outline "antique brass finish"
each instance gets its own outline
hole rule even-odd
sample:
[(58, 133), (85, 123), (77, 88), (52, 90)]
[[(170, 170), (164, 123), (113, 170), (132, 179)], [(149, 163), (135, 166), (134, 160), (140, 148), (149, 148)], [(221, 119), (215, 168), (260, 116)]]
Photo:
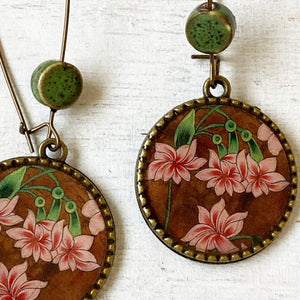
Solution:
[(213, 81), (209, 78), (206, 80), (203, 86), (203, 91), (204, 97), (213, 97), (210, 88), (215, 88), (216, 84), (220, 84), (224, 89), (223, 95), (220, 97), (229, 98), (230, 96), (231, 90), (231, 86), (229, 81), (224, 77), (219, 75), (215, 76), (214, 75)]
[[(270, 119), (257, 108), (242, 102), (228, 98), (230, 91), (230, 85), (224, 77), (217, 77), (216, 81), (225, 87), (225, 97), (218, 98), (210, 96), (208, 91), (211, 84), (209, 78), (206, 82), (205, 87), (205, 92), (208, 97), (192, 100), (176, 107), (159, 120), (156, 124), (150, 131), (143, 143), (139, 153), (136, 168), (136, 193), (140, 210), (147, 224), (154, 234), (168, 247), (175, 252), (183, 256), (197, 261), (213, 263), (227, 263), (241, 260), (251, 256), (259, 252), (268, 246), (281, 231), (289, 217), (296, 199), (297, 187), (297, 171), (294, 156), (288, 143), (284, 135)], [(217, 254), (205, 253), (194, 250), (178, 239), (174, 239), (164, 228), (158, 219), (156, 213), (151, 207), (146, 188), (146, 173), (150, 158), (150, 153), (155, 145), (156, 139), (169, 125), (180, 114), (184, 114), (193, 109), (197, 110), (205, 107), (219, 105), (228, 106), (239, 109), (252, 115), (272, 129), (282, 146), (286, 156), (289, 167), (290, 179), (290, 189), (289, 196), (285, 210), (276, 226), (270, 232), (269, 236), (261, 240), (259, 244), (253, 246), (245, 250), (240, 250), (239, 252), (230, 254)]]
[[(0, 46), (0, 61), (2, 70), (10, 92), (13, 101), (19, 117), (20, 121), (20, 133), (25, 135), (29, 148), (31, 153), (34, 152), (34, 147), (30, 135), (31, 134), (45, 127), (48, 127), (48, 132), (47, 139), (53, 135), (56, 141), (55, 151), (61, 147), (61, 141), (59, 136), (53, 124), (54, 117), (56, 110), (51, 109), (50, 114), (50, 122), (45, 122), (29, 130), (20, 105), (20, 102), (17, 96), (17, 92), (12, 82), (12, 80), (5, 62), (1, 45)], [(66, 49), (68, 29), (70, 8), (70, 0), (66, 0), (65, 9), (65, 13), (63, 34), (60, 59), (63, 63)]]
[[(114, 221), (109, 207), (100, 190), (95, 186), (93, 182), (82, 173), (76, 169), (61, 161), (53, 160), (48, 158), (32, 157), (19, 157), (0, 162), (0, 170), (4, 171), (10, 168), (26, 166), (35, 166), (35, 165), (52, 168), (62, 172), (70, 176), (83, 186), (88, 191), (98, 204), (104, 219), (107, 235), (107, 249), (105, 258), (105, 262), (97, 280), (91, 286), (91, 288), (81, 300), (86, 300), (94, 298), (104, 284), (109, 273), (114, 260), (115, 250), (115, 241), (116, 239)], [(72, 294), (72, 288), (66, 286), (70, 291)]]

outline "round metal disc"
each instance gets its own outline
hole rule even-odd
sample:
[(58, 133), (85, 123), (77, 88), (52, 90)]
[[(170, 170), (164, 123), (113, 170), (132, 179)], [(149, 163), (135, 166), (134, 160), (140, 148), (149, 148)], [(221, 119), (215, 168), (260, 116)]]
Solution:
[(148, 225), (155, 235), (167, 246), (180, 255), (203, 262), (224, 263), (244, 259), (260, 251), (270, 244), (282, 229), (290, 215), (296, 196), (297, 175), (295, 161), (289, 145), (284, 136), (275, 124), (257, 108), (229, 98), (217, 98), (211, 97), (191, 101), (177, 107), (168, 113), (151, 129), (142, 146), (138, 158), (136, 172), (136, 191), (140, 209)]
[(46, 158), (22, 157), (0, 162), (0, 223), (1, 227), (0, 236), (1, 245), (0, 250), (0, 270), (1, 296), (5, 295), (14, 299), (36, 299), (43, 300), (54, 299), (59, 300), (90, 299), (94, 297), (103, 285), (109, 273), (113, 261), (115, 249), (115, 233), (113, 219), (109, 208), (99, 189), (82, 173), (64, 163)]

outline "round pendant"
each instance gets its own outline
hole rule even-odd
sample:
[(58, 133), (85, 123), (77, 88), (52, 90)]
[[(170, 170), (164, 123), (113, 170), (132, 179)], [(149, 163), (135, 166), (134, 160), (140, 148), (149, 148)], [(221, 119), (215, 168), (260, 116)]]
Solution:
[(297, 175), (295, 161), (289, 145), (284, 136), (275, 124), (257, 108), (229, 98), (206, 97), (188, 102), (175, 108), (158, 121), (146, 138), (139, 153), (136, 172), (136, 190), (139, 206), (148, 225), (155, 235), (167, 246), (179, 254), (192, 259), (203, 262), (224, 263), (244, 259), (260, 251), (270, 244), (282, 229), (290, 215), (296, 196)]
[(60, 300), (89, 299), (93, 298), (104, 283), (109, 273), (113, 261), (115, 248), (115, 233), (113, 219), (109, 208), (99, 189), (85, 176), (75, 169), (64, 163), (46, 158), (27, 157), (11, 159), (0, 163), (0, 223), (1, 227), (0, 236), (1, 245), (0, 250), (0, 272), (1, 296), (16, 299), (35, 299), (44, 300), (53, 299)]

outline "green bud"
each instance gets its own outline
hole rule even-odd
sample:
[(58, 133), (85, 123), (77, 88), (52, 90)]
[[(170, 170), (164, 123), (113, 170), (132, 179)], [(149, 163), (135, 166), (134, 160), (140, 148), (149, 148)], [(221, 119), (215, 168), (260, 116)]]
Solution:
[(252, 133), (248, 130), (243, 130), (241, 133), (241, 137), (243, 141), (248, 142), (252, 139)]
[(228, 120), (225, 125), (225, 129), (229, 132), (233, 132), (235, 131), (237, 127), (236, 123), (232, 120)]
[(215, 134), (214, 136), (213, 134), (212, 140), (215, 145), (220, 145), (222, 143), (222, 139), (221, 135), (217, 134)]
[(57, 187), (52, 190), (52, 195), (54, 199), (62, 199), (64, 196), (64, 192), (62, 188), (61, 187)]
[(75, 210), (76, 212), (77, 207), (75, 202), (73, 201), (68, 201), (65, 205), (65, 209), (68, 214), (69, 212), (69, 214), (74, 212)]
[(42, 197), (37, 197), (35, 200), (35, 206), (39, 208), (44, 207), (45, 205), (45, 199)]

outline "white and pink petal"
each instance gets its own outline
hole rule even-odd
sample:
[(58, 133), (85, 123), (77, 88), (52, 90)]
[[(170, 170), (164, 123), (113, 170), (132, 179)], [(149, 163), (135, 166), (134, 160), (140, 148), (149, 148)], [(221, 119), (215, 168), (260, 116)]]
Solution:
[(281, 150), (283, 150), (283, 148), (279, 140), (274, 133), (269, 139), (268, 142), (268, 148), (272, 155), (278, 156)]
[(89, 224), (89, 228), (90, 232), (94, 235), (98, 235), (97, 234), (105, 229), (105, 224), (103, 216), (101, 213), (102, 212), (99, 212), (93, 216), (90, 220)]

